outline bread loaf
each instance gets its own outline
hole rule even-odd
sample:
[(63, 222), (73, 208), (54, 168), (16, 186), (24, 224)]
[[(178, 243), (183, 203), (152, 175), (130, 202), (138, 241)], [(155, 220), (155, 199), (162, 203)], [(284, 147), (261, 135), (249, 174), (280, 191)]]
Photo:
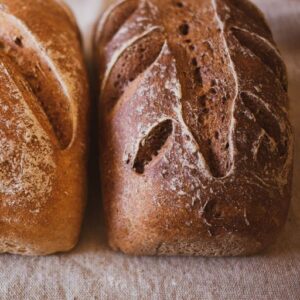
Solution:
[(87, 78), (82, 55), (79, 32), (72, 14), (64, 4), (59, 1), (49, 0), (0, 0), (0, 252), (6, 252), (30, 255), (40, 255), (69, 250), (76, 244), (79, 234), (85, 202), (86, 186), (86, 146), (88, 101)]
[(287, 80), (285, 67), (262, 13), (252, 4), (245, 0), (149, 0), (145, 1), (125, 0), (112, 5), (101, 19), (96, 30), (95, 47), (98, 60), (101, 91), (100, 103), (101, 159), (102, 185), (109, 240), (111, 247), (129, 254), (148, 255), (178, 255), (230, 256), (254, 254), (264, 249), (274, 241), (283, 227), (286, 220), (291, 194), (293, 138), (290, 124), (287, 117)]

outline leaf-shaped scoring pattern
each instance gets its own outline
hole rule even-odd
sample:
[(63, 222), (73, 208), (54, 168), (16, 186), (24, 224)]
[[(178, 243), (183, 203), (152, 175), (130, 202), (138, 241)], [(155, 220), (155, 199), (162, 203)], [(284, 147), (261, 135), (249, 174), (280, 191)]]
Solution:
[(11, 14), (7, 12), (0, 10), (0, 51), (9, 57), (14, 63), (18, 65), (19, 69), (24, 77), (28, 82), (48, 118), (50, 124), (56, 136), (58, 143), (62, 149), (66, 149), (71, 142), (73, 135), (72, 105), (64, 82), (51, 59), (41, 44), (22, 21)]
[(286, 154), (287, 150), (286, 138), (284, 132), (285, 128), (281, 128), (280, 124), (282, 124), (283, 119), (281, 118), (272, 111), (270, 109), (262, 99), (256, 96), (242, 91), (241, 96), (242, 100), (245, 105), (250, 111), (254, 115), (255, 120), (264, 131), (265, 133), (272, 142), (277, 149), (279, 155), (282, 156)]
[[(102, 70), (102, 101), (108, 103), (104, 105), (109, 112), (115, 105), (129, 86), (137, 78), (152, 66), (160, 52), (165, 39), (172, 40), (170, 47), (177, 60), (177, 68), (183, 71), (184, 76), (179, 73), (179, 79), (183, 85), (182, 106), (182, 117), (194, 139), (198, 142), (198, 147), (212, 176), (216, 178), (222, 178), (228, 176), (234, 165), (234, 143), (233, 138), (236, 122), (234, 114), (241, 88), (244, 91), (241, 74), (236, 68), (231, 46), (230, 31), (240, 44), (260, 59), (267, 69), (273, 73), (285, 89), (287, 88), (285, 67), (275, 46), (266, 38), (270, 33), (262, 16), (246, 1), (240, 3), (230, 0), (221, 3), (217, 0), (212, 0), (205, 3), (217, 20), (216, 25), (221, 26), (221, 30), (214, 33), (223, 39), (225, 51), (214, 48), (209, 40), (211, 33), (202, 28), (203, 39), (207, 39), (202, 47), (210, 56), (211, 61), (205, 61), (205, 55), (200, 59), (192, 56), (196, 45), (191, 45), (192, 40), (186, 39), (195, 28), (190, 28), (188, 18), (180, 25), (176, 31), (161, 21), (156, 7), (149, 1), (141, 1), (139, 5), (134, 1), (121, 1), (112, 8), (101, 23), (102, 33), (100, 29), (97, 39), (101, 44), (102, 54), (107, 63), (106, 70)], [(278, 144), (280, 154), (285, 152), (286, 138), (281, 141), (280, 136), (284, 136), (284, 132), (279, 130), (278, 119), (273, 117), (277, 112), (272, 112), (272, 118), (268, 110), (253, 109), (253, 101), (249, 101), (250, 97), (246, 87), (245, 92), (241, 94), (245, 105), (256, 115), (257, 121), (264, 129), (266, 133)], [(225, 2), (233, 9), (239, 9), (243, 14), (248, 5), (251, 9), (248, 22), (252, 22), (256, 15), (260, 22), (262, 29), (262, 36), (255, 32), (249, 32), (249, 23), (245, 28), (239, 27), (240, 23), (233, 24), (224, 22), (223, 8)], [(147, 147), (142, 149), (137, 155), (134, 169), (140, 173), (144, 172), (144, 166), (150, 161), (157, 146), (157, 139), (144, 137), (143, 142), (147, 141)], [(207, 83), (208, 72), (217, 78)], [(225, 72), (230, 75), (224, 81), (218, 79)], [(117, 22), (113, 22), (113, 15), (123, 16)], [(145, 155), (146, 148), (154, 151), (151, 155)], [(223, 67), (215, 57), (220, 56), (223, 61)], [(261, 114), (263, 114), (266, 123), (262, 124)], [(166, 142), (163, 134), (161, 146)], [(166, 29), (168, 34), (163, 33)], [(183, 46), (186, 42), (188, 47)], [(271, 126), (275, 128), (270, 131)]]
[(247, 48), (257, 56), (258, 56), (265, 65), (270, 69), (279, 80), (285, 90), (287, 90), (287, 82), (286, 69), (281, 57), (276, 48), (268, 41), (264, 38), (259, 36), (244, 29), (233, 27), (232, 31), (235, 36), (241, 44), (242, 46)]
[(120, 98), (127, 86), (131, 83), (153, 63), (159, 54), (161, 50), (164, 41), (162, 32), (161, 32), (159, 27), (153, 27), (145, 32), (131, 39), (120, 48), (111, 59), (103, 80), (102, 88), (103, 88), (102, 94), (105, 101), (109, 101), (111, 109), (116, 103)]
[(140, 143), (138, 151), (134, 161), (133, 168), (136, 172), (141, 174), (144, 172), (145, 166), (151, 162), (154, 157), (158, 155), (165, 143), (167, 142), (168, 138), (172, 133), (173, 128), (172, 124), (172, 120), (165, 120), (160, 123), (153, 128)]
[[(257, 168), (266, 172), (263, 176), (271, 181), (275, 181), (281, 192), (283, 187), (287, 182), (287, 178), (291, 166), (292, 148), (292, 130), (286, 113), (287, 99), (287, 78), (285, 65), (275, 45), (270, 31), (257, 9), (243, 0), (240, 6), (236, 0), (213, 0), (215, 8), (236, 74), (238, 83), (238, 94), (236, 103), (243, 103), (246, 108), (248, 117), (252, 123), (251, 127), (244, 128), (243, 120), (238, 116), (242, 106), (235, 104), (234, 115), (238, 123), (236, 131), (244, 133), (235, 136), (237, 151), (246, 151), (243, 145), (248, 144), (252, 149), (248, 154), (250, 165), (253, 159), (258, 164)], [(251, 8), (251, 18), (241, 22), (240, 17), (236, 11), (236, 7), (244, 11), (246, 6)], [(258, 28), (253, 21), (256, 13), (260, 24)], [(261, 160), (257, 161), (259, 152), (261, 151)], [(261, 128), (257, 132), (255, 128)], [(273, 76), (274, 80), (269, 79)]]
[[(122, 25), (118, 24), (118, 30), (114, 30), (114, 35), (109, 37), (109, 42), (102, 44), (103, 40), (106, 40), (105, 30), (103, 30), (103, 34), (97, 37), (99, 44), (101, 61), (107, 61), (106, 70), (100, 70), (100, 76), (102, 80), (102, 93), (101, 97), (103, 104), (108, 101), (109, 105), (103, 105), (104, 110), (113, 108), (131, 82), (153, 64), (161, 49), (165, 39), (171, 40), (174, 37), (169, 37), (164, 33), (165, 25), (160, 22), (157, 10), (151, 1), (141, 1), (139, 7), (135, 9), (133, 15), (131, 8), (129, 17), (123, 18), (125, 23)], [(187, 99), (191, 98), (196, 102), (194, 111), (202, 111), (205, 113), (195, 114), (192, 119), (187, 115), (188, 113), (186, 105), (190, 105), (184, 100), (183, 117), (187, 123), (188, 127), (192, 126), (191, 131), (199, 145), (199, 148), (202, 153), (213, 176), (218, 177), (223, 177), (229, 172), (232, 165), (230, 162), (231, 158), (229, 153), (231, 145), (228, 141), (228, 131), (230, 120), (230, 115), (228, 114), (223, 118), (224, 124), (212, 132), (208, 124), (212, 122), (219, 126), (216, 120), (220, 119), (223, 112), (223, 108), (217, 106), (217, 101), (212, 104), (209, 113), (206, 113), (202, 106), (201, 99), (215, 97), (218, 87), (216, 82), (207, 84), (203, 87), (203, 80), (200, 67), (195, 57), (189, 62), (191, 54), (185, 54), (183, 48), (188, 30), (188, 24), (184, 23), (179, 29), (175, 28), (172, 29), (173, 33), (178, 41), (178, 45), (171, 49), (178, 56), (185, 57), (179, 62), (178, 68), (184, 69), (186, 73), (190, 73), (193, 80), (193, 86), (188, 89), (192, 91), (190, 95), (186, 95), (185, 90), (183, 98)], [(110, 11), (113, 16), (122, 7), (128, 7), (123, 0)], [(102, 29), (106, 28), (108, 20), (112, 18), (106, 16), (102, 22)], [(224, 106), (231, 106), (231, 101), (224, 101)], [(220, 98), (226, 98), (224, 90), (224, 95), (220, 93)], [(203, 134), (198, 134), (200, 130)], [(179, 6), (174, 5), (175, 8)]]
[[(103, 133), (102, 167), (105, 199), (111, 234), (110, 242), (116, 248), (132, 253), (151, 254), (155, 253), (216, 254), (243, 254), (263, 248), (269, 241), (270, 232), (282, 227), (288, 206), (289, 182), (291, 167), (291, 133), (285, 110), (286, 102), (285, 71), (269, 31), (262, 16), (243, 0), (164, 1), (158, 0), (141, 0), (138, 5), (107, 41), (99, 45), (102, 50), (100, 63), (104, 64), (106, 70), (100, 70), (102, 83), (101, 107), (100, 111)], [(137, 55), (145, 41), (150, 49), (152, 39), (154, 49), (145, 61)], [(228, 249), (223, 249), (213, 236), (217, 236), (233, 242)], [(239, 14), (246, 15), (247, 6), (252, 11), (243, 21)], [(191, 240), (199, 242), (199, 246), (193, 247)], [(116, 84), (118, 76), (122, 79), (120, 85)], [(259, 26), (252, 24), (257, 18)], [(246, 240), (241, 241), (240, 236), (245, 236)], [(145, 231), (150, 235), (145, 240)], [(162, 250), (165, 241), (166, 249)]]

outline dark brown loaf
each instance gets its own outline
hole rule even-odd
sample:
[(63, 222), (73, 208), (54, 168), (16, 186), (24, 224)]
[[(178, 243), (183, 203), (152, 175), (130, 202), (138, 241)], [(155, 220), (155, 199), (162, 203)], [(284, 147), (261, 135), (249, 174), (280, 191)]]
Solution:
[(110, 245), (115, 249), (132, 254), (243, 255), (255, 253), (264, 249), (275, 240), (285, 223), (291, 197), (292, 155), (293, 145), (291, 127), (287, 117), (287, 81), (285, 67), (263, 16), (255, 6), (245, 0), (186, 0), (182, 1), (166, 0), (154, 0), (142, 1), (128, 0), (117, 2), (103, 16), (96, 31), (96, 51), (100, 66), (101, 96), (100, 103), (101, 125), (101, 164), (103, 193)]
[(51, 0), (0, 0), (0, 252), (6, 252), (22, 254), (47, 254), (60, 251), (67, 251), (74, 247), (78, 239), (85, 202), (87, 109), (88, 105), (87, 79), (82, 54), (78, 29), (72, 14), (62, 2)]

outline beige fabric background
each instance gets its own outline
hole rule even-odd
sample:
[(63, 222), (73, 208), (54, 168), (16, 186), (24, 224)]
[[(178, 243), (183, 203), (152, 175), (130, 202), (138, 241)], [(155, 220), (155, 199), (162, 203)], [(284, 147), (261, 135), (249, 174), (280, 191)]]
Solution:
[[(254, 0), (266, 14), (288, 67), (290, 80), (291, 116), (295, 128), (296, 146), (293, 202), (288, 224), (278, 243), (262, 255), (245, 258), (147, 258), (127, 257), (109, 250), (104, 237), (104, 230), (100, 215), (101, 207), (99, 198), (97, 173), (94, 167), (90, 171), (90, 188), (88, 208), (79, 245), (72, 253), (56, 255), (48, 257), (22, 257), (7, 255), (0, 255), (0, 299), (114, 299), (231, 299), (273, 299), (300, 299), (300, 105), (300, 0)], [(85, 33), (85, 40), (88, 41), (91, 26), (104, 3), (99, 0), (67, 0), (76, 12), (82, 29)], [(96, 154), (93, 149), (90, 166), (96, 166)]]

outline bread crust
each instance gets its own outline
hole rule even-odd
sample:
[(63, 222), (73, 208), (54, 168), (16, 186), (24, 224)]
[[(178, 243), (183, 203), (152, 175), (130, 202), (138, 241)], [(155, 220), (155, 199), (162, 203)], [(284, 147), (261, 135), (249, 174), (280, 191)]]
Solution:
[(292, 131), (287, 115), (287, 81), (285, 67), (262, 13), (248, 1), (228, 0), (143, 1), (125, 0), (113, 5), (102, 17), (95, 36), (96, 54), (98, 58), (101, 93), (100, 102), (101, 160), (102, 188), (108, 231), (109, 242), (113, 249), (136, 255), (193, 255), (216, 256), (249, 255), (263, 250), (274, 241), (285, 224), (291, 196), (293, 144)]
[(0, 251), (26, 255), (42, 255), (71, 250), (78, 240), (86, 199), (86, 175), (88, 115), (88, 87), (80, 40), (80, 35), (73, 15), (61, 1), (13, 0), (0, 0), (0, 87), (1, 93), (0, 106)]

